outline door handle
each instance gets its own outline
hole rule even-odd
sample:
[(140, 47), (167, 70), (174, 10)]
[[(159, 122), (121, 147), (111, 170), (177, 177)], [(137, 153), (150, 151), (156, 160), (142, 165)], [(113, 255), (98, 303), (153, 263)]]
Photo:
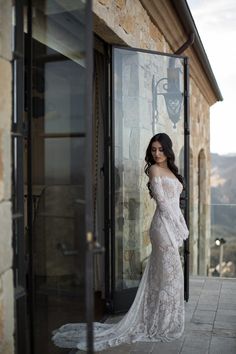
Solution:
[(105, 252), (105, 248), (103, 246), (102, 247), (98, 241), (94, 241), (96, 242), (93, 242), (93, 253), (96, 254), (101, 254)]

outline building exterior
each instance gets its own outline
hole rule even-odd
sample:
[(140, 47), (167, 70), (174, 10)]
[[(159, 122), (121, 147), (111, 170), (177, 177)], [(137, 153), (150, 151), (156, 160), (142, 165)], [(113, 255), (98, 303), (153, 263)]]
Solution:
[(12, 57), (11, 46), (11, 30), (12, 26), (11, 19), (11, 4), (6, 1), (1, 3), (0, 20), (0, 49), (0, 88), (1, 92), (0, 107), (0, 182), (0, 222), (1, 226), (0, 237), (1, 242), (0, 253), (0, 342), (0, 350), (4, 353), (13, 353), (14, 313), (13, 291), (12, 252), (12, 232), (11, 209), (11, 139), (12, 89), (12, 78), (11, 61)]
[[(132, 301), (150, 251), (148, 232), (154, 206), (147, 192), (147, 178), (144, 174), (144, 158), (147, 145), (152, 135), (164, 131), (170, 135), (174, 143), (177, 165), (187, 181), (186, 193), (183, 197), (183, 209), (190, 226), (190, 238), (182, 251), (186, 283), (189, 274), (207, 275), (210, 257), (210, 122), (209, 109), (222, 97), (197, 31), (186, 1), (162, 0), (94, 0), (91, 8), (90, 1), (32, 1), (2, 1), (0, 15), (0, 240), (0, 349), (2, 353), (59, 353), (50, 342), (50, 332), (62, 323), (88, 320), (87, 310), (93, 311), (93, 296), (95, 292), (95, 318), (100, 320), (106, 311), (126, 311)], [(95, 254), (93, 268), (90, 263), (91, 257), (90, 246)], [(83, 305), (86, 291), (87, 307)], [(95, 69), (92, 77), (91, 63)], [(90, 38), (94, 35), (93, 46)]]

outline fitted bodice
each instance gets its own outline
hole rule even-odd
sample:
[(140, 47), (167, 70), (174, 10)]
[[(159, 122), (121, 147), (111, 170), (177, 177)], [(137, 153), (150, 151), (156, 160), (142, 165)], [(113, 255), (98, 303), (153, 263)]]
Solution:
[(184, 239), (188, 237), (189, 232), (185, 222), (185, 220), (179, 205), (180, 195), (183, 189), (182, 185), (178, 179), (167, 176), (153, 176), (150, 181), (150, 186), (153, 196), (154, 200), (156, 201), (157, 207), (151, 225), (151, 229), (155, 231), (160, 228), (160, 222), (166, 225), (167, 229), (168, 228), (172, 230), (168, 234), (172, 236), (172, 244), (175, 245), (181, 246)]
[(158, 208), (160, 203), (164, 201), (174, 208), (179, 210), (179, 201), (180, 195), (183, 189), (183, 187), (179, 180), (177, 178), (173, 178), (168, 176), (155, 176), (151, 178), (150, 182), (151, 188), (153, 195), (153, 197), (157, 204), (157, 210)]

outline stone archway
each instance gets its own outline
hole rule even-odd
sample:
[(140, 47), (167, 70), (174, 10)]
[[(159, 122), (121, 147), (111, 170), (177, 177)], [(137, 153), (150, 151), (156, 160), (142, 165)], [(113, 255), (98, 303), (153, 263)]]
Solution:
[(207, 268), (206, 237), (207, 232), (206, 228), (207, 226), (207, 222), (206, 218), (207, 216), (206, 209), (207, 205), (206, 200), (207, 200), (206, 191), (206, 175), (207, 171), (206, 160), (206, 155), (204, 149), (201, 149), (198, 155), (198, 240), (197, 245), (198, 250), (197, 265), (197, 271), (198, 275), (206, 275), (207, 271), (206, 266)]

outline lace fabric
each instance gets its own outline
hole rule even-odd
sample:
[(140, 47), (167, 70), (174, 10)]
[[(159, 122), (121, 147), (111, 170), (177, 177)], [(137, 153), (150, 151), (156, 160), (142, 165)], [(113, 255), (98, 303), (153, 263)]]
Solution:
[[(182, 334), (184, 330), (184, 287), (183, 272), (178, 247), (183, 244), (183, 240), (187, 238), (189, 233), (182, 213), (179, 206), (179, 198), (182, 191), (182, 184), (176, 179), (165, 176), (151, 178), (150, 184), (156, 203), (156, 209), (151, 224), (149, 233), (152, 246), (152, 251), (143, 274), (135, 299), (128, 313), (117, 324), (94, 323), (94, 347), (97, 352), (124, 343), (133, 343), (138, 341), (149, 342), (163, 341), (168, 342), (179, 338)], [(86, 325), (82, 323), (75, 324), (67, 324), (55, 331), (52, 339), (57, 346), (67, 348), (77, 348), (82, 350), (86, 350)]]

